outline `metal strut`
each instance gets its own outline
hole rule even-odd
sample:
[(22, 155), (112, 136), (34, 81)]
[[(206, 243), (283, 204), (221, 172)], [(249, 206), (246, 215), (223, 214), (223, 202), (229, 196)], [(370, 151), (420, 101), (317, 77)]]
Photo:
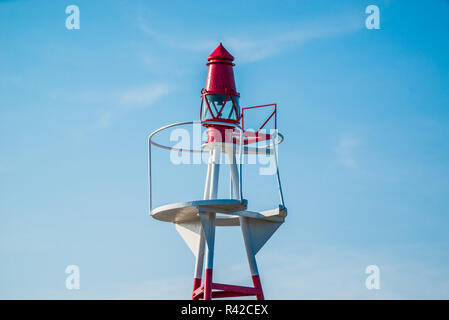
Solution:
[[(200, 299), (209, 300), (213, 298), (217, 298), (247, 296), (255, 295), (258, 300), (263, 300), (264, 297), (255, 257), (257, 251), (253, 249), (246, 217), (239, 217), (242, 232), (254, 287), (247, 287), (215, 283), (212, 281), (216, 220), (216, 212), (204, 212), (200, 211), (199, 213), (202, 226), (200, 242), (196, 263), (194, 285), (192, 293), (192, 299), (196, 300)], [(221, 147), (214, 147), (211, 151), (206, 177), (206, 181), (204, 195), (209, 200), (216, 199), (218, 188), (219, 170), (221, 151)], [(231, 147), (230, 152), (226, 152), (230, 163), (230, 176), (231, 192), (230, 197), (234, 197), (240, 198), (241, 190), (240, 177), (233, 149)], [(201, 285), (201, 277), (203, 265), (204, 253), (204, 241), (207, 245), (206, 264), (204, 283), (205, 284)]]

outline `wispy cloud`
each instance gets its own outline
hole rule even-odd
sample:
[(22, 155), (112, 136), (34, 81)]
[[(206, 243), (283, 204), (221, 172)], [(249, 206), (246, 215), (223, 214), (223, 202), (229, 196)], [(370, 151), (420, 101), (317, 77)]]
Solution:
[(109, 127), (118, 119), (131, 112), (151, 106), (163, 97), (172, 92), (174, 86), (169, 86), (163, 83), (152, 83), (140, 85), (135, 87), (130, 87), (120, 90), (91, 90), (69, 95), (61, 92), (51, 92), (47, 95), (60, 102), (69, 99), (72, 104), (75, 101), (84, 105), (93, 105), (98, 111), (98, 115), (94, 123), (89, 124), (75, 132), (76, 135), (83, 135), (88, 132), (95, 129), (101, 129)]
[(141, 30), (156, 40), (163, 43), (168, 46), (172, 48), (181, 49), (192, 51), (201, 51), (208, 50), (216, 44), (216, 40), (207, 40), (201, 41), (189, 39), (188, 41), (178, 39), (156, 31), (147, 26), (143, 19), (139, 19), (139, 26)]
[(98, 117), (97, 127), (104, 128), (108, 127), (112, 124), (113, 120), (113, 113), (106, 111), (102, 112), (101, 111), (99, 118)]
[(361, 143), (360, 139), (353, 136), (347, 136), (340, 138), (337, 144), (334, 148), (334, 150), (338, 157), (340, 163), (344, 166), (348, 168), (354, 168), (358, 166), (355, 156), (355, 151)]
[[(268, 33), (265, 26), (259, 26), (258, 31), (254, 35), (242, 34), (229, 36), (225, 36), (222, 41), (239, 59), (241, 63), (258, 61), (275, 55), (289, 48), (296, 47), (304, 44), (313, 40), (335, 37), (350, 33), (359, 30), (363, 27), (359, 20), (347, 14), (341, 15), (337, 14), (331, 17), (324, 17), (316, 20), (312, 23), (303, 23), (294, 27), (276, 28), (288, 31)], [(146, 25), (143, 19), (139, 19), (139, 25), (141, 30), (157, 41), (172, 48), (191, 51), (209, 51), (217, 45), (217, 39), (207, 39), (199, 41), (197, 36), (193, 35), (191, 39), (186, 40), (185, 37), (168, 35), (160, 32)]]
[[(146, 108), (151, 106), (160, 99), (171, 92), (171, 90), (169, 86), (165, 84), (147, 84), (140, 86), (126, 89), (111, 95), (102, 95), (107, 103), (108, 102), (112, 106), (110, 110), (101, 112), (96, 124), (94, 126), (98, 128), (106, 128), (113, 124), (116, 119), (123, 115), (138, 109)], [(92, 99), (96, 102), (98, 99), (98, 95)]]
[(264, 59), (282, 52), (289, 48), (300, 46), (314, 40), (335, 37), (360, 29), (357, 25), (347, 23), (339, 27), (337, 22), (336, 26), (331, 27), (324, 25), (315, 25), (299, 27), (295, 29), (274, 35), (261, 38), (251, 38), (231, 37), (226, 39), (226, 42), (232, 50), (239, 58), (243, 62), (252, 62)]
[(158, 84), (154, 85), (147, 85), (139, 87), (126, 90), (120, 94), (119, 100), (123, 106), (129, 109), (139, 108), (151, 105), (159, 99), (170, 92), (170, 88), (164, 84)]

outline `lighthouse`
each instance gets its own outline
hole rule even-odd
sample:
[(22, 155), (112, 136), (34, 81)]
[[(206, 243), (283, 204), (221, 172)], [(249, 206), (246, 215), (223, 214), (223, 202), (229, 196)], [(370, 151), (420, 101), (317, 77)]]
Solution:
[[(211, 53), (207, 59), (208, 72), (205, 87), (201, 92), (201, 119), (206, 127), (211, 128), (207, 131), (208, 135), (208, 142), (218, 142), (227, 141), (226, 133), (226, 129), (232, 129), (226, 124), (240, 124), (240, 119), (239, 94), (236, 90), (233, 68), (234, 64), (233, 62), (234, 58), (221, 44)], [(209, 124), (206, 122), (221, 122), (225, 125)]]
[[(221, 43), (207, 58), (208, 69), (205, 87), (201, 91), (200, 120), (172, 124), (161, 128), (150, 134), (148, 140), (149, 208), (149, 215), (156, 220), (172, 223), (195, 256), (195, 262), (192, 295), (192, 300), (249, 296), (253, 296), (260, 300), (264, 300), (264, 294), (256, 260), (256, 254), (284, 222), (287, 215), (277, 160), (277, 145), (283, 141), (284, 137), (277, 129), (277, 104), (266, 104), (257, 106), (241, 107), (239, 103), (240, 95), (236, 89), (234, 73), (234, 58)], [(153, 208), (152, 203), (152, 167), (151, 154), (153, 146), (183, 152), (193, 152), (206, 153), (208, 157), (207, 168), (203, 193), (203, 198), (168, 204)], [(241, 229), (253, 286), (243, 286), (213, 282), (215, 238), (216, 227), (237, 227)], [(276, 169), (274, 173), (280, 201), (273, 208), (259, 212), (248, 210), (248, 199), (244, 198), (242, 186), (244, 182), (242, 176), (244, 155), (263, 152), (275, 159)], [(178, 149), (155, 142), (155, 137), (162, 131), (169, 130), (175, 127), (189, 124), (200, 124), (206, 131), (206, 140), (201, 143), (201, 149)], [(255, 130), (244, 130), (245, 111), (263, 109), (270, 109), (266, 119)], [(217, 198), (222, 157), (226, 157), (230, 169), (229, 196), (225, 198)], [(263, 130), (269, 121), (274, 122), (274, 128), (267, 134)], [(265, 142), (262, 146), (258, 142)]]

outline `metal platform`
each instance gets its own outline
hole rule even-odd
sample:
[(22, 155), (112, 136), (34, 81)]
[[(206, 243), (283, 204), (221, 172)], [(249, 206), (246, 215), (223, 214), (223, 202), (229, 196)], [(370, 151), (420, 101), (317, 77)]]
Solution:
[(169, 204), (158, 207), (151, 211), (150, 215), (155, 219), (166, 222), (170, 222), (180, 224), (190, 222), (200, 221), (199, 212), (211, 212), (225, 215), (217, 215), (216, 220), (216, 226), (239, 226), (240, 222), (239, 217), (243, 217), (266, 220), (274, 222), (283, 222), (287, 214), (287, 209), (281, 206), (278, 208), (261, 212), (247, 211), (247, 200), (242, 201), (231, 199), (217, 199), (213, 200), (201, 200)]
[[(166, 222), (181, 223), (199, 220), (199, 212), (211, 212), (229, 214), (244, 210), (247, 208), (247, 201), (245, 200), (241, 201), (232, 199), (216, 199), (214, 200), (201, 200), (169, 204), (153, 209), (150, 214), (155, 219)], [(223, 217), (217, 217), (217, 225), (221, 225), (220, 222), (225, 223), (222, 225), (233, 225), (230, 220), (237, 220), (237, 226), (238, 224), (238, 217), (230, 217), (227, 216)]]

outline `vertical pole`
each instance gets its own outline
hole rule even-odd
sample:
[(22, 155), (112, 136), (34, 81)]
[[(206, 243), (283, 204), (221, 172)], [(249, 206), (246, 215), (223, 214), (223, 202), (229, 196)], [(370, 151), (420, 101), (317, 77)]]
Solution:
[(233, 193), (232, 195), (232, 190), (234, 190), (234, 194), (238, 199), (239, 197), (240, 191), (239, 178), (239, 174), (236, 162), (236, 159), (232, 149), (231, 152), (227, 153), (230, 165), (231, 187), (231, 193), (230, 195), (232, 199)]
[(210, 223), (209, 227), (210, 227), (209, 233), (211, 237), (210, 241), (205, 244), (207, 244), (206, 265), (205, 275), (204, 288), (204, 300), (212, 300), (212, 279), (213, 267), (214, 249), (215, 231), (215, 227), (216, 213), (210, 212)]
[[(251, 273), (253, 283), (255, 288), (260, 290), (256, 297), (257, 300), (264, 300), (264, 297), (258, 270), (256, 261), (255, 254), (250, 241), (250, 233), (248, 227), (248, 218), (244, 217), (239, 217), (242, 232), (249, 265)], [(240, 190), (239, 181), (240, 181), (237, 166), (235, 162), (235, 155), (232, 153), (227, 153), (230, 160), (231, 179), (234, 186), (235, 192), (238, 195)]]
[(278, 188), (280, 197), (280, 200), (283, 208), (284, 207), (285, 209), (285, 206), (282, 188), (279, 171), (278, 161), (277, 154), (277, 149), (276, 151), (277, 146), (275, 142), (276, 142), (277, 133), (275, 130), (275, 135), (274, 133), (272, 141), (273, 147), (273, 151), (276, 168), (276, 172)]
[(210, 192), (209, 199), (216, 199), (217, 197), (218, 192), (219, 172), (219, 168), (220, 164), (219, 164), (221, 156), (221, 151), (219, 146), (215, 146), (213, 150), (212, 164), (212, 168), (210, 186)]
[[(194, 280), (192, 295), (195, 290), (201, 286), (201, 284), (203, 269), (205, 249), (205, 237), (203, 229), (202, 224), (200, 224), (200, 239), (198, 251), (196, 257), (195, 269)], [(209, 198), (211, 181), (211, 174), (213, 163), (212, 164), (213, 158), (213, 150), (211, 150), (210, 153), (209, 161), (206, 176), (205, 186), (203, 200), (208, 200)]]
[(152, 185), (151, 166), (151, 134), (148, 139), (148, 202), (149, 212), (151, 215), (152, 207)]
[(249, 265), (251, 273), (253, 283), (255, 288), (260, 290), (256, 297), (257, 300), (264, 300), (264, 297), (260, 279), (256, 261), (255, 254), (250, 241), (250, 233), (248, 227), (248, 217), (239, 217), (242, 232), (246, 250)]
[(230, 170), (230, 174), (229, 189), (229, 198), (232, 199), (233, 199), (233, 186), (232, 173)]
[(203, 230), (201, 225), (200, 230), (200, 240), (197, 256), (196, 258), (195, 269), (194, 281), (192, 294), (193, 296), (193, 292), (201, 286), (202, 275), (203, 271), (204, 256), (205, 250), (205, 239)]
[[(213, 269), (214, 247), (215, 236), (216, 218), (216, 212), (209, 212), (210, 219), (209, 228), (210, 239), (207, 243), (206, 264), (205, 276), (204, 287), (204, 300), (212, 300), (212, 273)], [(211, 171), (210, 195), (209, 199), (217, 199), (218, 188), (219, 170), (221, 154), (220, 146), (213, 148), (212, 172)]]

